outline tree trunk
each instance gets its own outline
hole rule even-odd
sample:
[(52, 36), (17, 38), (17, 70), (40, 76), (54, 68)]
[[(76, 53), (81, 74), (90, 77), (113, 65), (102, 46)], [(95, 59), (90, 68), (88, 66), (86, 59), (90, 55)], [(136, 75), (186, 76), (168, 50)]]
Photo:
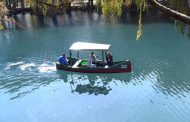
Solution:
[(149, 4), (155, 8), (162, 12), (170, 17), (172, 17), (172, 18), (180, 21), (189, 25), (190, 25), (190, 16), (188, 16), (184, 14), (179, 12), (166, 7), (161, 4), (155, 0), (148, 0)]
[(21, 2), (21, 8), (23, 9), (25, 7), (24, 2), (24, 0), (19, 1)]

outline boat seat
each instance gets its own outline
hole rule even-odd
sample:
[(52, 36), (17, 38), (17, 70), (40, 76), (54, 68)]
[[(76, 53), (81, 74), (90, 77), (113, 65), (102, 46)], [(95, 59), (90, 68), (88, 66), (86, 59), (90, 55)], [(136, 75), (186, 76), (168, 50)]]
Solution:
[(71, 67), (73, 68), (77, 68), (77, 67), (82, 61), (83, 60), (79, 60)]

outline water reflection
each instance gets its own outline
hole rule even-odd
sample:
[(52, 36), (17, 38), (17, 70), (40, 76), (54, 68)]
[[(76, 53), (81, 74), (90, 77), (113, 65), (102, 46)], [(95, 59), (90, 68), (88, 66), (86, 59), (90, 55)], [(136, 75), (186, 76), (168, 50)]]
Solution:
[[(48, 16), (44, 17), (42, 16), (38, 16), (27, 14), (24, 15), (20, 14), (14, 17), (14, 23), (11, 24), (11, 26), (14, 26), (14, 29), (27, 29), (43, 27), (50, 26), (56, 26), (75, 25), (82, 25), (87, 24), (98, 23), (104, 21), (105, 18), (97, 13), (88, 13), (79, 11), (76, 11), (62, 15)], [(171, 22), (171, 20), (169, 18), (164, 15), (157, 12), (151, 11), (150, 12), (144, 13), (143, 16), (143, 24), (146, 24), (154, 22)], [(120, 17), (122, 18), (116, 18), (108, 20), (107, 21), (107, 22), (114, 23), (124, 23), (137, 24), (138, 22), (138, 13), (130, 13), (130, 12), (122, 16)], [(152, 16), (152, 15), (156, 15), (157, 16)]]
[[(11, 100), (17, 98), (21, 98), (28, 94), (33, 92), (41, 87), (47, 86), (55, 82), (63, 82), (70, 85), (70, 92), (73, 93), (83, 94), (96, 95), (107, 95), (111, 93), (113, 89), (117, 87), (121, 87), (125, 85), (127, 88), (131, 84), (135, 86), (143, 86), (148, 90), (152, 90), (158, 93), (162, 93), (167, 96), (172, 96), (185, 97), (190, 90), (190, 84), (188, 78), (189, 78), (188, 74), (184, 73), (184, 76), (187, 76), (185, 81), (179, 74), (173, 74), (167, 70), (171, 68), (172, 66), (165, 67), (165, 70), (160, 64), (160, 67), (149, 65), (149, 70), (143, 71), (144, 67), (139, 65), (139, 71), (135, 70), (131, 73), (107, 74), (90, 74), (76, 73), (60, 71), (56, 71), (54, 63), (49, 63), (45, 62), (43, 63), (39, 63), (20, 61), (16, 62), (11, 62), (6, 64), (6, 66), (0, 65), (1, 69), (5, 69), (0, 73), (0, 91), (5, 94), (9, 94)], [(145, 85), (149, 84), (149, 86)]]
[[(76, 92), (80, 94), (86, 93), (95, 95), (99, 95), (101, 94), (105, 95), (109, 94), (112, 89), (110, 85), (111, 82), (115, 82), (115, 80), (118, 80), (122, 82), (122, 77), (118, 75), (113, 76), (104, 74), (105, 75), (97, 74), (79, 74), (61, 71), (56, 71), (54, 63), (46, 62), (42, 63), (21, 61), (16, 61), (14, 62), (9, 62), (5, 64), (7, 65), (1, 65), (1, 69), (3, 69), (0, 74), (0, 91), (5, 94), (8, 94), (8, 96), (11, 96), (11, 100), (18, 98), (21, 98), (28, 94), (33, 92), (33, 91), (45, 86), (49, 85), (54, 82), (63, 82), (67, 84), (70, 84), (71, 92), (74, 93)], [(124, 79), (128, 83), (130, 79), (130, 75), (126, 75)]]
[(93, 86), (90, 84), (83, 85), (79, 84), (76, 86), (76, 89), (74, 91), (78, 92), (79, 94), (86, 93), (93, 94), (94, 92), (94, 95), (102, 94), (107, 95), (111, 89), (112, 88), (108, 88), (104, 86)]
[[(156, 66), (155, 62), (154, 65), (155, 66), (149, 65), (148, 70), (145, 71), (143, 66), (138, 68), (143, 69), (141, 70), (135, 70), (131, 73), (123, 74), (124, 73), (118, 74), (89, 74), (71, 73), (59, 71), (57, 71), (60, 80), (62, 78), (65, 83), (69, 83), (71, 86), (71, 92), (76, 92), (80, 94), (86, 93), (95, 95), (102, 94), (106, 95), (110, 93), (114, 86), (119, 86), (127, 85), (131, 84), (135, 86), (144, 86), (145, 90), (151, 90), (151, 89), (157, 93), (162, 93), (167, 96), (170, 96), (185, 97), (187, 92), (190, 92), (190, 84), (188, 80), (188, 76), (185, 81), (184, 78), (180, 77), (180, 74), (175, 74), (175, 76), (168, 78), (169, 77), (173, 75), (169, 75), (167, 70), (164, 70), (163, 69), (162, 65), (159, 64), (160, 67)], [(168, 66), (164, 65), (166, 69), (170, 68), (170, 66)], [(145, 85), (150, 84), (147, 86)]]
[[(160, 93), (165, 95), (166, 96), (178, 97), (178, 98), (182, 97), (186, 97), (189, 95), (187, 95), (190, 91), (190, 85), (189, 78), (190, 80), (189, 71), (188, 65), (184, 66), (183, 66), (176, 60), (169, 60), (158, 58), (154, 58), (156, 59), (146, 57), (145, 59), (147, 59), (143, 64), (137, 63), (135, 64), (137, 64), (131, 77), (131, 82), (140, 84), (145, 85), (148, 83), (151, 87), (146, 89), (154, 88), (153, 89), (156, 93)], [(189, 63), (185, 63), (183, 64), (187, 64)]]
[[(42, 17), (44, 16), (36, 16), (28, 14), (24, 15), (21, 15), (21, 14), (14, 17), (15, 21), (18, 24), (16, 25), (21, 25), (26, 29), (36, 28), (48, 26), (60, 26), (71, 25), (75, 24), (78, 25), (82, 25), (86, 23), (93, 23), (93, 21), (97, 21), (97, 23), (100, 19), (100, 15), (97, 19), (97, 14), (86, 13), (79, 11), (76, 12), (70, 12), (72, 13), (62, 15), (48, 16)], [(17, 26), (17, 29), (21, 27)]]
[(124, 79), (125, 79), (125, 81), (120, 79), (122, 79), (121, 75), (117, 74), (114, 74), (114, 76), (109, 74), (90, 74), (72, 73), (60, 71), (57, 71), (57, 75), (59, 76), (59, 79), (63, 79), (64, 82), (70, 84), (71, 90), (72, 93), (77, 92), (80, 94), (87, 93), (90, 95), (90, 94), (97, 95), (101, 94), (105, 95), (109, 94), (112, 89), (111, 87), (111, 83), (117, 81), (115, 80), (122, 82), (120, 83), (126, 82), (124, 83), (130, 82), (130, 74), (126, 74)]

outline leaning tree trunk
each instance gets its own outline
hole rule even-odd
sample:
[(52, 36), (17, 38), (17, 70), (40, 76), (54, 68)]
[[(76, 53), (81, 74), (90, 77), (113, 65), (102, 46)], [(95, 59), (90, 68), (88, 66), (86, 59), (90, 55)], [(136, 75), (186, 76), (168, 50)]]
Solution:
[(187, 24), (190, 25), (190, 16), (188, 16), (184, 14), (179, 12), (166, 7), (161, 4), (155, 0), (148, 0), (149, 4), (152, 6), (165, 14), (166, 14), (171, 17), (182, 22)]

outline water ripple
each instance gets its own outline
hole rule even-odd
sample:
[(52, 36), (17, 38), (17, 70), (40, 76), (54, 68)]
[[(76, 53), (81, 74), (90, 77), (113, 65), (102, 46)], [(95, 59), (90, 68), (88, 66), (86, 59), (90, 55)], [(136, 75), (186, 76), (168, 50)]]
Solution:
[(48, 64), (45, 63), (41, 64), (38, 68), (39, 72), (43, 73), (48, 72), (56, 71), (55, 62), (54, 65), (50, 65)]
[(20, 69), (23, 71), (27, 70), (31, 70), (32, 67), (36, 67), (37, 66), (33, 63), (25, 63), (27, 64), (20, 65)]
[(12, 94), (11, 100), (24, 96), (29, 93), (30, 93), (34, 90), (40, 88), (40, 86), (45, 86), (49, 84), (53, 81), (54, 81), (56, 77), (54, 76), (55, 74), (55, 64), (53, 63), (44, 63), (40, 64), (32, 62), (33, 63), (30, 63), (22, 61), (17, 61), (19, 62), (10, 62), (3, 66), (1, 66), (5, 68), (4, 69), (0, 74), (0, 87), (1, 91), (5, 94)]
[(13, 68), (22, 64), (24, 64), (24, 62), (20, 61), (21, 62), (8, 63), (8, 64), (5, 69), (7, 70), (13, 67)]

